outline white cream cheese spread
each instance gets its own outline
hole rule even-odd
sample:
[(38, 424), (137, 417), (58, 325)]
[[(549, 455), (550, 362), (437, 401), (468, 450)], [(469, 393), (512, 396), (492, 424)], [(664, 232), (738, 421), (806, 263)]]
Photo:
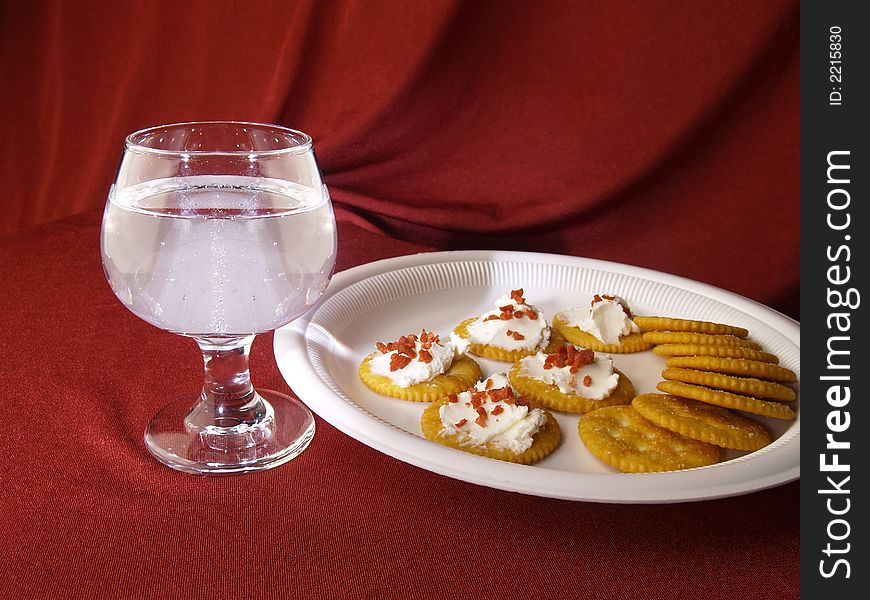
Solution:
[(404, 336), (398, 341), (388, 345), (379, 343), (379, 352), (369, 362), (369, 367), (372, 373), (387, 377), (397, 386), (405, 388), (415, 384), (432, 380), (448, 370), (457, 354), (452, 343), (441, 344), (437, 335), (432, 334), (424, 330), (420, 337), (414, 336)]
[(609, 295), (596, 295), (590, 307), (568, 309), (560, 312), (559, 316), (567, 325), (576, 327), (606, 344), (618, 344), (620, 337), (640, 331), (640, 329), (631, 317), (631, 312), (625, 300), (617, 296)]
[[(466, 344), (471, 343), (494, 346), (508, 350), (532, 350), (546, 347), (550, 337), (550, 329), (540, 308), (525, 303), (522, 288), (498, 299), (495, 303), (495, 308), (482, 315), (466, 326), (470, 338), (464, 340)], [(451, 338), (452, 343), (460, 343), (455, 333)]]
[(463, 445), (483, 445), (488, 443), (520, 454), (532, 446), (534, 434), (546, 423), (546, 414), (539, 408), (530, 409), (526, 402), (516, 396), (504, 373), (497, 373), (475, 385), (472, 391), (467, 391), (450, 397), (449, 401), (440, 408), (440, 416), (445, 434), (456, 434)]
[(546, 383), (557, 386), (563, 394), (572, 394), (593, 400), (599, 400), (609, 397), (617, 386), (619, 381), (619, 374), (614, 371), (612, 357), (605, 355), (595, 354), (592, 362), (575, 369), (575, 373), (571, 373), (572, 365), (566, 364), (560, 367), (547, 361), (547, 355), (539, 352), (535, 355), (523, 358), (520, 363), (520, 375)]

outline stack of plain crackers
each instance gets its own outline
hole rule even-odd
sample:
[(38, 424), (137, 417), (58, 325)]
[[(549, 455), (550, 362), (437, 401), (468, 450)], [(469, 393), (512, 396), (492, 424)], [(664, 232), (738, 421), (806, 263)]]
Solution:
[(762, 349), (761, 345), (749, 339), (749, 332), (745, 328), (711, 322), (661, 317), (634, 317), (642, 331), (643, 340), (653, 345), (653, 351), (667, 359), (658, 388), (664, 394), (642, 394), (634, 398), (631, 405), (612, 406), (592, 411), (581, 417), (578, 427), (581, 439), (592, 453), (607, 464), (626, 472), (654, 472), (706, 466), (721, 461), (724, 448), (748, 451), (760, 449), (773, 440), (762, 424), (737, 412), (788, 420), (796, 419), (795, 411), (787, 404), (796, 398), (795, 390), (787, 385), (798, 381), (795, 373), (779, 365), (779, 357)]

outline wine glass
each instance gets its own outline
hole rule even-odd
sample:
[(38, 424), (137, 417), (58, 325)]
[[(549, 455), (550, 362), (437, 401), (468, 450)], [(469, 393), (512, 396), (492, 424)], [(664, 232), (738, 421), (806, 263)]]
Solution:
[(252, 388), (248, 365), (249, 350), (255, 335), (281, 327), (307, 311), (324, 292), (334, 268), (337, 241), (335, 222), (329, 195), (317, 165), (309, 135), (277, 125), (218, 121), (164, 125), (139, 131), (127, 136), (123, 156), (108, 198), (102, 223), (101, 242), (104, 272), (114, 293), (130, 311), (156, 327), (194, 339), (203, 353), (205, 376), (200, 399), (181, 399), (167, 405), (155, 415), (145, 430), (145, 446), (160, 462), (182, 471), (203, 474), (231, 474), (267, 469), (282, 464), (300, 454), (313, 438), (315, 426), (311, 413), (299, 400), (278, 392)]

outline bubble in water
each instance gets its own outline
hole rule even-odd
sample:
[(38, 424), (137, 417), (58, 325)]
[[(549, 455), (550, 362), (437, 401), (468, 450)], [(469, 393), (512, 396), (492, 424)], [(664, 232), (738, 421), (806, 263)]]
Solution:
[(161, 248), (163, 246), (165, 246), (165, 241), (161, 241), (160, 244)]
[(278, 246), (278, 242), (277, 241), (273, 241), (272, 245), (273, 247), (277, 247)]

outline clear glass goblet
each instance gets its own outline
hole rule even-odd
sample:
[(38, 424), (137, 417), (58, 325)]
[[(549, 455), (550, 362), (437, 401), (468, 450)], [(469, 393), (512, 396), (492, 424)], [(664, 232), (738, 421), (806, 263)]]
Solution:
[(333, 272), (336, 250), (336, 228), (329, 194), (323, 182), (308, 134), (274, 125), (236, 122), (206, 122), (164, 125), (128, 135), (123, 156), (109, 195), (102, 223), (101, 242), (104, 271), (114, 293), (130, 311), (156, 327), (195, 339), (202, 352), (206, 371), (200, 399), (173, 401), (155, 415), (144, 432), (148, 450), (162, 463), (181, 471), (204, 474), (230, 474), (266, 469), (282, 464), (302, 452), (314, 436), (314, 417), (298, 399), (277, 392), (252, 388), (248, 365), (249, 350), (255, 335), (279, 328), (306, 312), (323, 293)]

